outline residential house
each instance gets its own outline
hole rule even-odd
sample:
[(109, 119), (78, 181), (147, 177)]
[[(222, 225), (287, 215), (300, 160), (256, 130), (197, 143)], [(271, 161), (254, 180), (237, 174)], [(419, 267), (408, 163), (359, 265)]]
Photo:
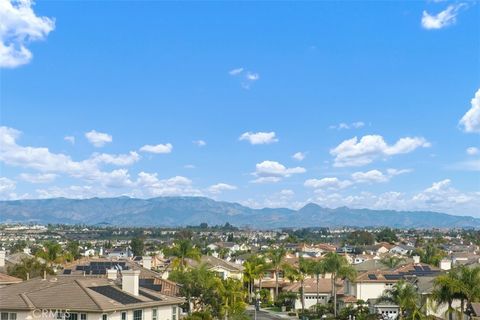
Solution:
[[(303, 288), (304, 292), (304, 305), (305, 309), (309, 309), (310, 307), (314, 306), (318, 303), (323, 304), (327, 304), (331, 297), (332, 289), (332, 279), (321, 278), (319, 279), (318, 288), (318, 297), (317, 294), (317, 282), (315, 278), (308, 278), (305, 279)], [(295, 309), (301, 309), (302, 305), (301, 294), (302, 286), (300, 282), (295, 282), (291, 284), (284, 287), (283, 290), (285, 292), (292, 292), (297, 293), (297, 297), (295, 301)], [(337, 284), (337, 294), (343, 294), (343, 281), (339, 281)]]
[(38, 278), (0, 288), (0, 314), (2, 320), (19, 320), (40, 318), (45, 319), (92, 320), (124, 320), (128, 319), (135, 320), (149, 319), (164, 320), (177, 320), (179, 316), (179, 306), (185, 301), (181, 298), (162, 295), (156, 291), (139, 286), (139, 270), (123, 270), (121, 283), (112, 279), (87, 276), (66, 276), (50, 277), (42, 279)]

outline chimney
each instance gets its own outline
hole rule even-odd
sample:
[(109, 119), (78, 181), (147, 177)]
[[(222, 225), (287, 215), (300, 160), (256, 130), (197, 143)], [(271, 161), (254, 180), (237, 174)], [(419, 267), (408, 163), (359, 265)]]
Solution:
[(413, 259), (414, 264), (419, 264), (420, 262), (420, 256), (416, 255), (412, 257)]
[(107, 279), (114, 280), (118, 279), (117, 278), (117, 269), (113, 268), (111, 269), (107, 269)]
[(151, 270), (152, 266), (152, 257), (150, 256), (144, 256), (143, 255), (142, 260), (143, 267), (149, 270)]
[(122, 290), (126, 292), (135, 296), (139, 296), (139, 278), (140, 270), (134, 270), (128, 269), (130, 270), (123, 270), (122, 273)]
[(451, 268), (451, 260), (445, 259), (444, 259), (440, 261), (440, 269), (443, 270), (450, 270)]
[(0, 267), (5, 267), (5, 258), (6, 254), (5, 250), (0, 250)]

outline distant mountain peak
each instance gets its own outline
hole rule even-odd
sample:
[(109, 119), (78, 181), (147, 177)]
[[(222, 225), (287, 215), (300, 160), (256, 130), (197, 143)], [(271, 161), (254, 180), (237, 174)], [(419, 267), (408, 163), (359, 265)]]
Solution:
[(334, 209), (325, 208), (315, 203), (309, 203), (298, 210), (283, 208), (272, 208), (254, 209), (235, 203), (214, 200), (206, 197), (192, 196), (181, 196), (159, 197), (148, 199), (132, 198), (125, 196), (114, 198), (103, 198), (79, 199), (56, 198), (32, 200), (0, 201), (0, 222), (43, 223), (88, 224), (108, 223), (112, 225), (133, 226), (177, 226), (196, 225), (205, 222), (211, 225), (223, 225), (228, 222), (237, 226), (247, 226), (262, 229), (285, 227), (339, 227), (344, 226), (367, 227), (378, 227), (383, 226), (403, 228), (450, 228), (455, 227), (480, 228), (480, 219), (466, 216), (459, 216), (433, 212), (421, 211), (402, 211), (359, 209), (353, 209), (346, 207), (341, 207)]

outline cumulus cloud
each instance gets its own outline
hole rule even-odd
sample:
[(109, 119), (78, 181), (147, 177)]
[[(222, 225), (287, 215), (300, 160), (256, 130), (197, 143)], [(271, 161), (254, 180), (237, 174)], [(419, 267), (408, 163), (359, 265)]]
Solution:
[(451, 25), (456, 24), (457, 16), (460, 10), (465, 4), (461, 3), (459, 4), (455, 4), (449, 5), (446, 9), (442, 11), (437, 14), (431, 14), (426, 11), (423, 11), (421, 22), (423, 28), (428, 29), (441, 29)]
[(236, 190), (237, 188), (236, 186), (224, 183), (218, 183), (209, 187), (208, 187), (207, 191), (210, 193), (215, 194), (219, 194), (223, 192), (223, 191), (227, 191)]
[(20, 179), (27, 182), (35, 184), (40, 184), (53, 182), (57, 177), (57, 175), (52, 173), (41, 173), (37, 174), (27, 173), (21, 173), (19, 176)]
[(360, 140), (356, 137), (344, 141), (336, 147), (330, 150), (330, 154), (335, 157), (334, 162), (334, 167), (362, 166), (370, 163), (379, 158), (386, 158), (395, 155), (409, 153), (420, 147), (426, 148), (431, 146), (430, 143), (423, 138), (419, 137), (407, 137), (399, 139), (394, 145), (388, 145), (382, 136), (378, 135), (365, 135)]
[(389, 181), (392, 177), (402, 174), (412, 172), (408, 169), (397, 170), (399, 169), (387, 169), (385, 173), (375, 169), (365, 172), (356, 172), (352, 174), (353, 181), (361, 183), (378, 183), (385, 182)]
[(32, 7), (34, 1), (26, 0), (2, 0), (0, 3), (0, 68), (14, 68), (29, 63), (34, 55), (27, 47), (30, 42), (44, 40), (55, 27), (54, 19), (46, 17), (41, 17), (36, 15)]
[(309, 179), (304, 182), (304, 186), (311, 188), (320, 189), (326, 189), (337, 190), (346, 188), (352, 185), (353, 184), (351, 181), (347, 180), (341, 180), (336, 177), (325, 177), (327, 178), (317, 179)]
[(328, 128), (333, 129), (341, 130), (350, 129), (357, 129), (361, 128), (365, 126), (365, 123), (361, 121), (356, 121), (358, 122), (349, 123), (351, 124), (343, 123), (343, 122), (336, 125), (332, 125)]
[(101, 163), (114, 165), (119, 166), (126, 166), (131, 165), (140, 160), (140, 157), (138, 153), (134, 151), (132, 151), (128, 154), (118, 154), (118, 155), (102, 153), (101, 154), (97, 153), (94, 153), (92, 157), (91, 157), (89, 161), (92, 161), (96, 163)]
[(64, 139), (64, 141), (66, 141), (72, 144), (72, 145), (75, 144), (75, 137), (73, 136), (65, 136)]
[(139, 172), (136, 184), (137, 189), (132, 193), (137, 196), (161, 196), (184, 195), (202, 195), (202, 192), (192, 186), (192, 181), (186, 177), (180, 176), (176, 176), (166, 179), (159, 179), (157, 173), (153, 173)]
[(140, 148), (140, 151), (149, 153), (162, 154), (166, 154), (171, 153), (173, 149), (173, 145), (171, 143), (167, 143), (165, 144), (149, 145), (145, 145)]
[(304, 152), (296, 152), (296, 153), (292, 155), (292, 158), (298, 161), (303, 161), (305, 159), (306, 155), (306, 153)]
[(92, 130), (84, 134), (87, 139), (93, 146), (98, 147), (102, 147), (106, 144), (112, 142), (112, 136), (106, 133), (96, 132), (98, 131)]
[(469, 147), (466, 149), (466, 153), (471, 156), (476, 155), (480, 153), (480, 149), (476, 147)]
[(465, 114), (460, 121), (460, 124), (463, 128), (465, 132), (474, 133), (480, 133), (480, 89), (478, 89), (471, 101), (471, 107)]
[(12, 192), (16, 189), (16, 182), (8, 178), (4, 177), (0, 177), (0, 195), (3, 196), (4, 196), (11, 193)]
[[(130, 184), (127, 170), (116, 170), (109, 172), (101, 171), (100, 164), (126, 165), (138, 160), (138, 156), (134, 151), (128, 155), (119, 155), (95, 154), (90, 158), (80, 161), (74, 161), (70, 156), (60, 153), (55, 153), (44, 147), (35, 147), (18, 145), (17, 140), (20, 136), (20, 131), (8, 127), (2, 126), (0, 129), (0, 161), (8, 165), (36, 170), (42, 173), (65, 174), (71, 177), (80, 178), (86, 181), (93, 182), (100, 184), (115, 185), (113, 184), (126, 185)], [(126, 180), (120, 183), (121, 178)]]
[(247, 141), (251, 143), (252, 145), (265, 144), (269, 144), (274, 143), (279, 141), (276, 137), (276, 136), (275, 132), (244, 132), (239, 138), (240, 141)]
[(254, 183), (271, 183), (278, 182), (284, 178), (289, 177), (294, 174), (298, 174), (306, 172), (306, 169), (302, 167), (298, 167), (288, 168), (279, 162), (267, 160), (260, 163), (256, 164), (256, 171), (252, 174), (258, 178), (252, 181)]
[(407, 173), (412, 171), (409, 169), (388, 169), (384, 172), (375, 169), (370, 171), (362, 172), (358, 172), (352, 173), (350, 179), (346, 179), (342, 180), (337, 177), (327, 177), (320, 179), (308, 179), (304, 182), (304, 186), (307, 187), (322, 190), (342, 190), (357, 184), (368, 183), (382, 183), (387, 182), (393, 177), (402, 174)]
[(423, 210), (443, 212), (457, 214), (459, 213), (479, 216), (480, 198), (480, 192), (462, 192), (452, 187), (452, 183), (450, 179), (445, 179), (434, 183), (422, 191), (408, 193), (404, 192), (392, 191), (377, 194), (363, 191), (355, 194), (346, 194), (340, 190), (328, 189), (316, 189), (315, 196), (309, 200), (326, 207), (334, 208), (343, 206), (347, 206), (353, 208), (364, 208), (384, 210)]

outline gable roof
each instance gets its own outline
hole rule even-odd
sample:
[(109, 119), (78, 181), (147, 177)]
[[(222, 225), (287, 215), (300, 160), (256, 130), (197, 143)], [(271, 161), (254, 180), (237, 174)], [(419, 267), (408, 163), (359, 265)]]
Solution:
[[(74, 311), (99, 312), (104, 312), (153, 306), (168, 305), (174, 305), (183, 303), (183, 299), (172, 297), (168, 297), (151, 290), (141, 288), (139, 296), (134, 296), (121, 290), (114, 282), (104, 278), (65, 276), (51, 277), (45, 279), (38, 278), (4, 287), (0, 289), (0, 309), (9, 310), (57, 309), (66, 309)], [(97, 288), (107, 288), (107, 290), (101, 290)], [(129, 297), (132, 299), (123, 299), (123, 297)]]

